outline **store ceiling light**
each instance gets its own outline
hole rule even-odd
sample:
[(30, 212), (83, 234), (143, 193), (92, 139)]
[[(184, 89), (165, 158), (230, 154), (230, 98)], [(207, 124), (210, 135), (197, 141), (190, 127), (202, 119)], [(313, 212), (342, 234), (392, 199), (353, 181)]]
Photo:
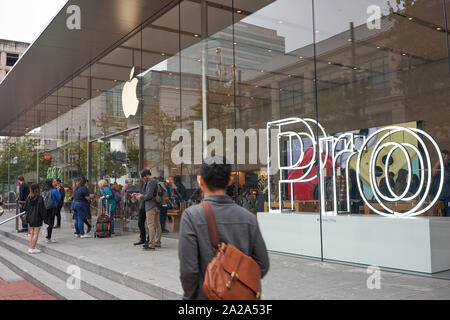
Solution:
[(442, 29), (439, 27), (437, 27), (436, 30), (440, 31)]
[(236, 11), (238, 14), (242, 13), (242, 10), (238, 10)]
[(194, 34), (194, 37), (199, 37), (199, 35), (198, 34)]
[(408, 18), (409, 22), (410, 21), (414, 19), (411, 17)]

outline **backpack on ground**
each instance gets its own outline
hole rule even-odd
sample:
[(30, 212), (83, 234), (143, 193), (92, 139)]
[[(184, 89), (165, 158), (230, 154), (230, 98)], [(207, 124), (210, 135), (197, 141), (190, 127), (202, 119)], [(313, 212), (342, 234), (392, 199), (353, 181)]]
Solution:
[(103, 206), (101, 202), (101, 200), (99, 200), (98, 207), (98, 214), (96, 226), (96, 230), (94, 236), (95, 237), (101, 238), (110, 237), (111, 235), (110, 227), (111, 227), (110, 215), (109, 214), (111, 213), (105, 213), (103, 210)]
[(160, 205), (164, 205), (168, 203), (169, 201), (169, 194), (164, 182), (160, 181), (158, 181), (157, 190), (155, 198), (155, 201)]
[(256, 300), (261, 298), (261, 274), (259, 265), (250, 257), (231, 244), (224, 243), (220, 243), (217, 227), (213, 211), (209, 203), (203, 200), (202, 205), (204, 209), (208, 226), (208, 230), (211, 242), (214, 249), (214, 256), (207, 266), (204, 278), (203, 291), (210, 300)]
[(52, 208), (53, 208), (52, 194), (52, 190), (51, 189), (47, 189), (47, 190), (42, 191), (42, 195), (44, 202), (45, 209), (48, 210)]

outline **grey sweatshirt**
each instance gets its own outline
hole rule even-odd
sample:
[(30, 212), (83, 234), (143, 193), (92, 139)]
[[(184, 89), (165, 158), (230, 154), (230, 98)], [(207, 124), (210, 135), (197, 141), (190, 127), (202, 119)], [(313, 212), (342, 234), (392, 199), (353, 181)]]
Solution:
[[(202, 205), (196, 205), (186, 209), (182, 215), (180, 228), (179, 243), (180, 278), (184, 292), (183, 299), (207, 299), (202, 289), (204, 275), (208, 264), (214, 256), (214, 251), (209, 236), (207, 223), (204, 211)], [(212, 207), (215, 217), (219, 234), (219, 238), (221, 242), (230, 243), (246, 254), (251, 257), (259, 264), (262, 278), (269, 271), (269, 259), (264, 240), (263, 240), (256, 217), (247, 210), (239, 206), (227, 195), (214, 195), (204, 198)]]

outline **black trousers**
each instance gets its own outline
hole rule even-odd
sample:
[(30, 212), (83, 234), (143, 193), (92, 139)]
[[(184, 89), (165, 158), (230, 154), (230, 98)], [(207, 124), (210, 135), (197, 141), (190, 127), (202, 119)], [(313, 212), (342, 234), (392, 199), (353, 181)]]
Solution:
[(55, 215), (57, 220), (56, 225), (57, 226), (61, 226), (61, 211), (63, 206), (62, 204), (60, 205), (56, 208)]
[(138, 225), (140, 233), (140, 240), (142, 241), (146, 241), (146, 231), (145, 227), (146, 217), (145, 207), (143, 206), (141, 206), (139, 211), (138, 220)]
[(46, 224), (48, 224), (47, 231), (47, 239), (51, 239), (53, 227), (54, 227), (55, 214), (57, 210), (57, 208), (47, 209), (47, 215)]

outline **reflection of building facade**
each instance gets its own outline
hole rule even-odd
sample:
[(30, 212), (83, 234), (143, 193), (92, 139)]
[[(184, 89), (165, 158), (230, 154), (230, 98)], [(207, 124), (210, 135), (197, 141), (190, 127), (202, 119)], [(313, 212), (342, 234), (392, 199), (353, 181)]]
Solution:
[(8, 40), (4, 40), (0, 39), (0, 82), (8, 73), (17, 61), (27, 48), (29, 44), (21, 42)]
[[(199, 165), (188, 161), (175, 165), (171, 152), (178, 141), (172, 141), (172, 133), (178, 129), (186, 130), (194, 137), (195, 123), (202, 123), (201, 134), (207, 129), (216, 129), (225, 136), (226, 129), (264, 129), (267, 122), (290, 117), (312, 118), (322, 124), (329, 134), (361, 130), (402, 123), (417, 123), (432, 136), (442, 148), (450, 148), (448, 106), (449, 55), (441, 2), (424, 0), (413, 1), (405, 0), (398, 9), (391, 1), (375, 1), (385, 15), (380, 20), (380, 29), (372, 29), (367, 26), (367, 7), (359, 1), (352, 0), (330, 16), (330, 12), (318, 6), (315, 13), (317, 25), (313, 31), (311, 1), (294, 0), (278, 1), (236, 1), (235, 7), (228, 1), (165, 1), (157, 15), (149, 9), (137, 9), (139, 17), (124, 17), (105, 0), (99, 0), (102, 4), (89, 9), (95, 11), (103, 5), (117, 13), (100, 22), (90, 18), (103, 16), (94, 14), (87, 16), (85, 22), (87, 26), (75, 35), (52, 23), (12, 71), (16, 77), (7, 77), (0, 87), (0, 106), (12, 109), (0, 117), (0, 135), (22, 136), (31, 129), (38, 128), (44, 143), (40, 154), (51, 155), (53, 165), (63, 168), (66, 185), (74, 176), (87, 176), (94, 187), (102, 177), (138, 188), (138, 171), (149, 167), (154, 175), (170, 179), (179, 175), (191, 195), (196, 187), (195, 178)], [(277, 182), (277, 177), (266, 177), (265, 164), (234, 164), (236, 186), (241, 192), (234, 200), (242, 200), (242, 190), (260, 199), (253, 211), (264, 211), (267, 186)], [(136, 115), (125, 118), (120, 94), (133, 66), (139, 81), (136, 95), (141, 102)], [(45, 51), (47, 41), (59, 44), (51, 51)], [(192, 154), (204, 148), (191, 142)], [(310, 203), (303, 205), (316, 213), (319, 209)], [(129, 30), (120, 22), (124, 19), (130, 23)], [(356, 205), (356, 212), (363, 212), (365, 207)], [(247, 138), (246, 159), (250, 154)], [(328, 4), (331, 8), (337, 2), (329, 0)], [(266, 145), (258, 139), (258, 148)], [(33, 66), (34, 61), (41, 61), (40, 66)], [(287, 154), (283, 154), (282, 163), (286, 162)]]
[[(182, 72), (189, 74), (202, 74), (201, 59), (206, 59), (207, 63), (207, 76), (222, 79), (229, 79), (232, 77), (233, 51), (233, 41), (235, 46), (235, 58), (237, 58), (236, 64), (240, 67), (247, 69), (255, 69), (260, 65), (271, 60), (280, 52), (284, 53), (285, 49), (284, 38), (278, 35), (276, 30), (269, 29), (246, 23), (240, 22), (234, 25), (218, 32), (207, 39), (207, 40), (183, 50), (181, 56)], [(169, 59), (167, 63), (167, 70), (173, 72), (179, 72), (180, 68), (179, 59)]]

